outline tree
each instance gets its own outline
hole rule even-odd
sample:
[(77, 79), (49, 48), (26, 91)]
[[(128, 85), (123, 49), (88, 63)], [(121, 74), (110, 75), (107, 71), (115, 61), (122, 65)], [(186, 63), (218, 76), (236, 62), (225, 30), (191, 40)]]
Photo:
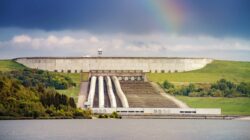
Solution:
[(72, 108), (76, 108), (76, 105), (74, 100), (71, 96), (69, 99), (69, 104)]

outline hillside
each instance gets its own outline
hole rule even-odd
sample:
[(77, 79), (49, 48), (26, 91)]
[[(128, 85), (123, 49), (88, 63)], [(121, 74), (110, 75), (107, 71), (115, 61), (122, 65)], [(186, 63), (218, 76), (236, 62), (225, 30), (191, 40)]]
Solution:
[(86, 114), (81, 110), (77, 110), (74, 99), (65, 95), (60, 94), (55, 91), (55, 89), (67, 89), (75, 85), (70, 78), (57, 73), (53, 73), (45, 71), (32, 69), (23, 69), (25, 70), (12, 71), (8, 72), (0, 73), (0, 119), (5, 117), (10, 118), (17, 118), (22, 117), (37, 118), (41, 117), (43, 118), (54, 117), (71, 118), (80, 116), (83, 117), (90, 117)]
[(250, 62), (225, 61), (216, 60), (214, 61), (203, 68), (201, 69), (187, 72), (173, 73), (149, 73), (147, 74), (147, 78), (151, 81), (155, 82), (159, 82), (161, 83), (165, 80), (167, 80), (171, 82), (187, 82), (208, 83), (212, 83), (218, 81), (218, 80), (223, 78), (234, 82), (250, 82)]
[(9, 71), (16, 70), (20, 70), (26, 68), (26, 67), (21, 64), (18, 63), (12, 60), (0, 60), (0, 71), (4, 72)]
[[(81, 78), (79, 73), (60, 73), (61, 75), (66, 76), (72, 79), (73, 82), (76, 83), (76, 86), (70, 87), (66, 89), (57, 90), (58, 93), (64, 94), (70, 97), (72, 97), (77, 101), (78, 94), (80, 89), (80, 84)], [(0, 71), (5, 72), (10, 71), (21, 70), (27, 67), (12, 60), (0, 60)], [(88, 79), (88, 73), (83, 73), (82, 76), (82, 80), (87, 81)], [(55, 72), (49, 72), (52, 74)]]

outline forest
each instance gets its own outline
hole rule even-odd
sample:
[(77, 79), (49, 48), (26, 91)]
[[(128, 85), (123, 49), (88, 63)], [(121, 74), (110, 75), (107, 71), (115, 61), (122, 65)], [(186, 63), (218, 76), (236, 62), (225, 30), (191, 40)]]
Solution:
[(0, 72), (0, 116), (6, 116), (16, 118), (20, 118), (24, 117), (31, 118), (84, 118), (91, 118), (91, 110), (86, 110), (78, 109), (73, 98), (59, 93), (55, 89), (66, 89), (76, 85), (75, 84), (70, 77), (56, 73), (33, 69), (24, 69), (22, 70), (6, 72)]

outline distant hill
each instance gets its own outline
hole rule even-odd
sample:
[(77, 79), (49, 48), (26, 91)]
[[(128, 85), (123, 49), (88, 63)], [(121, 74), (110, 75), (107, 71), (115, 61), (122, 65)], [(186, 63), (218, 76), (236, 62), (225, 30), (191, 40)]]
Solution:
[(17, 70), (21, 70), (25, 68), (27, 68), (23, 65), (18, 63), (13, 60), (0, 60), (0, 71), (4, 72), (8, 71)]
[(250, 62), (227, 61), (214, 60), (216, 61), (214, 61), (203, 68), (201, 69), (187, 72), (173, 73), (148, 73), (147, 76), (148, 79), (155, 82), (162, 82), (165, 80), (167, 80), (171, 82), (188, 82), (207, 83), (211, 83), (223, 78), (234, 82), (250, 82)]

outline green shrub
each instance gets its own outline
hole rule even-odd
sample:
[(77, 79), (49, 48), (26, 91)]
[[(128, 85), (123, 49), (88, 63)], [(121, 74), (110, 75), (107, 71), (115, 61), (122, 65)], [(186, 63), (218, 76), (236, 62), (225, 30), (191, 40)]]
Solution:
[(163, 87), (166, 89), (174, 88), (174, 85), (169, 82), (166, 80), (163, 82)]
[(236, 84), (232, 82), (228, 81), (224, 79), (222, 79), (211, 85), (211, 87), (197, 87), (197, 86), (193, 84), (189, 84), (188, 86), (182, 86), (182, 87), (178, 89), (174, 88), (174, 90), (168, 90), (168, 93), (172, 93), (175, 95), (181, 95), (193, 97), (205, 97), (209, 96), (216, 97), (226, 97), (230, 98), (235, 97), (250, 97), (250, 83), (245, 83), (243, 82), (239, 84)]
[(110, 118), (121, 118), (121, 116), (116, 112), (112, 112), (112, 115), (111, 113)]

